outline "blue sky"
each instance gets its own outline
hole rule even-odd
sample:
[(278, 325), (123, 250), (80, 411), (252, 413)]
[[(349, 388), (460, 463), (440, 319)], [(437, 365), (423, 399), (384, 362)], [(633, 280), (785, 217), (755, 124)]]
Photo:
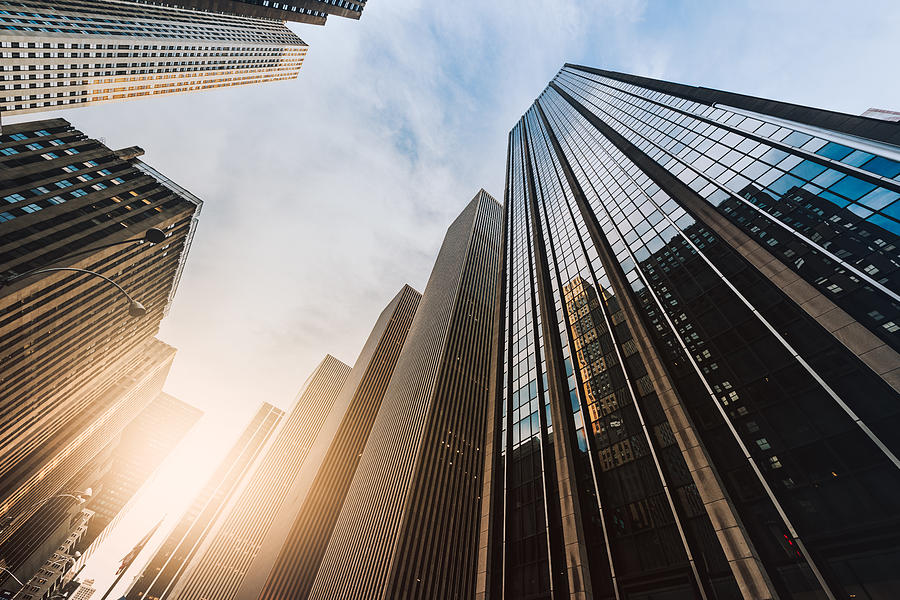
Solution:
[[(869, 106), (900, 110), (900, 79), (896, 75), (900, 6), (899, 2), (779, 1), (500, 1), (370, 0), (360, 22), (330, 17), (327, 27), (291, 26), (311, 47), (298, 80), (100, 106), (56, 113), (114, 148), (138, 144), (146, 149), (146, 161), (206, 201), (181, 286), (160, 337), (180, 349), (166, 390), (209, 413), (194, 436), (207, 440), (203, 456), (211, 461), (263, 400), (287, 408), (303, 380), (327, 351), (351, 365), (381, 309), (405, 282), (422, 291), (446, 226), (480, 187), (502, 200), (507, 132), (566, 61), (859, 114)], [(106, 553), (119, 558), (136, 541), (132, 534)]]

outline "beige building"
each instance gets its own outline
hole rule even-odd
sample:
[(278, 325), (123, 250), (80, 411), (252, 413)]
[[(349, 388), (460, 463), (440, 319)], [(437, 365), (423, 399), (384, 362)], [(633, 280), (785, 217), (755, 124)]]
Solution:
[(308, 46), (281, 22), (275, 20), (134, 3), (120, 0), (15, 1), (0, 0), (0, 117), (157, 95), (191, 92), (215, 88), (297, 78)]

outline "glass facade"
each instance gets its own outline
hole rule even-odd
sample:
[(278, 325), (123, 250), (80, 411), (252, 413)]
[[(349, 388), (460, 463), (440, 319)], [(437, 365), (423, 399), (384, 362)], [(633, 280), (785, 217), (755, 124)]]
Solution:
[[(900, 490), (897, 376), (897, 200), (900, 194), (900, 149), (879, 139), (758, 113), (675, 95), (679, 86), (567, 65), (511, 132), (508, 163), (503, 388), (497, 401), (502, 406), (504, 438), (491, 479), (506, 486), (487, 512), (487, 528), (495, 533), (481, 548), (492, 566), (479, 597), (556, 598), (583, 592), (598, 598), (893, 598), (900, 594), (897, 494)], [(852, 323), (855, 339), (831, 327), (812, 308), (813, 300)], [(550, 481), (567, 482), (579, 506), (572, 517), (553, 522), (566, 503), (563, 485), (557, 493)], [(546, 450), (569, 440), (575, 460), (564, 464)], [(509, 462), (531, 440), (537, 450), (528, 461)], [(752, 253), (773, 260), (765, 270), (754, 265)], [(551, 429), (549, 414), (565, 415)], [(878, 350), (882, 365), (865, 352)]]

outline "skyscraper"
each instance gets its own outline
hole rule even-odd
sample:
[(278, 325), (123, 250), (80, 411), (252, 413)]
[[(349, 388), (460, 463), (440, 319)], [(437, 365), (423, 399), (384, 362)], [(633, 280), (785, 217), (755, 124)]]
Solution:
[(283, 0), (279, 2), (272, 2), (268, 0), (144, 0), (152, 3), (174, 5), (191, 8), (246, 16), (324, 25), (329, 14), (359, 20), (367, 0)]
[(159, 6), (121, 0), (68, 0), (63, 3), (46, 0), (0, 0), (0, 117), (146, 96), (198, 91), (207, 89), (297, 78), (308, 46), (280, 21)]
[(498, 369), (499, 383), (488, 435), (477, 598), (892, 598), (900, 594), (900, 472), (898, 322), (898, 249), (900, 245), (900, 125), (763, 99), (566, 64), (509, 135)]
[(297, 479), (294, 491), (289, 494), (237, 596), (238, 600), (306, 598), (311, 587), (380, 407), (421, 297), (419, 293), (406, 284), (382, 312), (341, 390), (339, 397), (306, 460), (302, 475)]
[(269, 439), (283, 416), (283, 411), (267, 403), (263, 404), (181, 518), (175, 527), (149, 561), (126, 594), (128, 600), (151, 600), (164, 598), (183, 574), (185, 568), (209, 532), (211, 526), (234, 496), (235, 492), (251, 471), (251, 467)]
[(11, 597), (23, 600), (35, 600), (50, 597), (62, 592), (65, 584), (64, 578), (77, 562), (76, 553), (74, 549), (86, 533), (90, 522), (94, 515), (93, 511), (84, 508), (75, 509), (74, 514), (61, 522), (60, 539), (48, 540), (44, 547), (48, 548), (43, 554), (36, 556), (38, 563), (31, 565), (32, 575), (24, 577), (25, 581), (23, 587), (13, 580), (7, 580), (6, 587), (19, 592)]
[(327, 354), (305, 383), (286, 421), (279, 430), (274, 441), (259, 459), (254, 471), (229, 507), (216, 523), (179, 580), (166, 598), (186, 600), (199, 600), (203, 598), (226, 600), (234, 597), (247, 571), (256, 557), (277, 513), (296, 478), (300, 475), (305, 460), (350, 371), (350, 367)]
[[(21, 509), (53, 494), (66, 483), (159, 393), (175, 350), (153, 338), (176, 289), (202, 202), (136, 158), (140, 149), (114, 152), (59, 119), (9, 125), (0, 139), (0, 169), (4, 172), (0, 204), (0, 279), (41, 267), (87, 269), (112, 279), (148, 308), (144, 317), (132, 318), (119, 290), (103, 281), (80, 272), (64, 271), (21, 278), (0, 288), (0, 515), (23, 517)], [(166, 232), (163, 243), (138, 242), (102, 248), (108, 244), (141, 238), (151, 226)]]
[(202, 411), (165, 393), (161, 393), (148, 405), (108, 444), (103, 456), (104, 472), (98, 478), (91, 472), (94, 465), (88, 464), (66, 487), (70, 489), (93, 489), (93, 495), (85, 506), (95, 513), (79, 545), (82, 549), (82, 562), (90, 558), (93, 547), (99, 545), (121, 516), (137, 492), (148, 480), (201, 416)]
[(467, 598), (474, 592), (485, 418), (489, 403), (490, 355), (501, 231), (501, 206), (482, 189), (449, 227), (385, 394), (309, 597), (319, 599)]

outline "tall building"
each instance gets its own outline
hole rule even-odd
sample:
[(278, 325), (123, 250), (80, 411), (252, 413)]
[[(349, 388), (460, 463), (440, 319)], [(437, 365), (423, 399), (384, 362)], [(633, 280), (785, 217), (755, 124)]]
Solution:
[[(108, 444), (110, 440), (158, 395), (175, 350), (154, 338), (177, 286), (202, 202), (136, 158), (139, 149), (115, 152), (59, 119), (9, 125), (0, 139), (0, 280), (43, 267), (85, 269), (110, 278), (147, 307), (144, 317), (129, 317), (127, 303), (115, 286), (80, 272), (62, 271), (21, 278), (0, 288), (0, 516), (14, 516), (17, 523), (28, 516), (29, 506), (54, 494)], [(149, 227), (164, 230), (167, 239), (157, 244), (139, 242), (103, 247), (113, 243), (142, 238)], [(5, 528), (0, 535), (0, 543), (13, 529)]]
[(382, 312), (341, 390), (335, 404), (305, 461), (303, 471), (297, 479), (293, 491), (289, 493), (236, 597), (240, 600), (303, 598), (307, 597), (374, 423), (421, 297), (419, 293), (406, 284)]
[(182, 575), (186, 566), (206, 537), (213, 522), (220, 516), (240, 485), (251, 471), (251, 467), (272, 435), (283, 416), (283, 411), (265, 402), (258, 411), (168, 536), (145, 566), (126, 594), (127, 600), (157, 600), (165, 597)]
[(474, 595), (485, 423), (489, 400), (491, 343), (501, 234), (501, 206), (482, 189), (449, 227), (344, 502), (309, 598), (320, 599), (468, 598)]
[(308, 47), (281, 21), (160, 6), (122, 0), (0, 0), (0, 117), (157, 95), (178, 93), (296, 78)]
[[(158, 340), (150, 340), (140, 362), (130, 371), (118, 377), (107, 391), (63, 429), (78, 434), (57, 444), (56, 440), (65, 436), (54, 436), (46, 446), (28, 456), (8, 474), (12, 493), (7, 514), (9, 524), (0, 535), (0, 558), (19, 579), (29, 578), (36, 568), (33, 560), (41, 561), (70, 530), (64, 523), (70, 516), (67, 512), (87, 500), (85, 492), (89, 486), (72, 488), (73, 475), (84, 472), (84, 467), (95, 462), (106, 446), (160, 393), (175, 354), (174, 349)], [(0, 571), (0, 584), (13, 585), (11, 574)]]
[(62, 526), (66, 529), (63, 540), (57, 540), (55, 546), (51, 544), (50, 550), (42, 556), (43, 562), (24, 583), (24, 587), (15, 582), (6, 581), (7, 587), (11, 583), (13, 589), (22, 589), (12, 597), (22, 600), (40, 600), (57, 596), (64, 595), (65, 577), (67, 573), (73, 569), (77, 561), (77, 556), (74, 549), (85, 534), (94, 515), (92, 511), (83, 508), (76, 511), (74, 516), (66, 520)]
[(283, 0), (279, 2), (272, 2), (268, 0), (141, 0), (152, 3), (174, 5), (195, 9), (219, 12), (254, 17), (321, 25), (325, 25), (327, 16), (332, 15), (359, 20), (367, 0)]
[(288, 417), (277, 433), (273, 442), (262, 454), (252, 474), (239, 491), (224, 513), (214, 525), (180, 578), (166, 598), (186, 600), (200, 600), (204, 598), (227, 600), (234, 597), (273, 523), (276, 514), (301, 471), (310, 450), (337, 398), (338, 394), (350, 371), (350, 367), (327, 354), (305, 383)]
[(95, 474), (94, 464), (87, 465), (66, 487), (70, 489), (92, 489), (93, 495), (85, 506), (95, 513), (86, 532), (78, 548), (83, 548), (81, 564), (90, 557), (94, 548), (104, 540), (107, 534), (125, 513), (128, 506), (138, 491), (150, 478), (202, 415), (202, 411), (166, 393), (161, 393), (138, 414), (107, 446), (99, 462), (109, 465), (98, 478)]
[(900, 245), (900, 125), (736, 94), (567, 64), (509, 134), (502, 285), (496, 369), (498, 384), (488, 434), (477, 599), (892, 598), (900, 595), (900, 460), (898, 249)]
[(80, 583), (79, 587), (75, 591), (71, 597), (71, 600), (90, 600), (96, 592), (96, 588), (93, 587), (94, 581), (93, 579), (89, 579)]

